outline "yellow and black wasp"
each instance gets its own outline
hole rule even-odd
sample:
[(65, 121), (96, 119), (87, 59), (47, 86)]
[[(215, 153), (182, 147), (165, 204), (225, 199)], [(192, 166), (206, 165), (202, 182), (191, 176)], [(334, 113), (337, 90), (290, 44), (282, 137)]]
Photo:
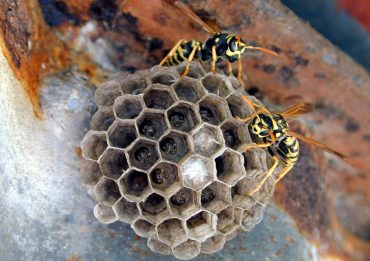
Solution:
[(277, 56), (277, 53), (271, 50), (265, 48), (252, 46), (248, 45), (240, 36), (227, 32), (218, 32), (213, 29), (203, 21), (188, 7), (180, 1), (171, 1), (167, 0), (166, 2), (177, 7), (181, 11), (187, 15), (191, 19), (203, 27), (211, 36), (203, 43), (197, 40), (188, 41), (183, 39), (179, 40), (166, 56), (159, 64), (168, 66), (177, 65), (184, 61), (187, 61), (187, 65), (182, 75), (183, 77), (187, 75), (189, 71), (190, 62), (195, 58), (205, 62), (212, 61), (211, 68), (212, 72), (216, 73), (216, 62), (218, 58), (226, 59), (228, 64), (228, 71), (231, 76), (232, 72), (232, 63), (236, 61), (238, 62), (238, 78), (242, 85), (243, 84), (242, 77), (242, 64), (240, 58), (247, 50), (258, 50)]
[[(237, 118), (245, 123), (250, 122), (248, 127), (251, 134), (257, 143), (245, 146), (243, 149), (244, 152), (253, 147), (268, 148), (268, 151), (273, 159), (273, 164), (260, 182), (248, 195), (252, 195), (259, 190), (264, 183), (273, 173), (281, 161), (283, 168), (276, 176), (276, 183), (280, 180), (290, 171), (297, 161), (299, 156), (299, 144), (298, 139), (337, 156), (344, 160), (348, 158), (344, 154), (340, 153), (319, 142), (301, 135), (297, 133), (290, 131), (286, 118), (308, 112), (312, 109), (312, 105), (308, 103), (303, 102), (295, 105), (281, 112), (274, 114), (265, 109), (264, 109), (262, 113), (255, 114), (245, 119)], [(242, 96), (246, 103), (251, 107), (250, 101), (246, 96)]]

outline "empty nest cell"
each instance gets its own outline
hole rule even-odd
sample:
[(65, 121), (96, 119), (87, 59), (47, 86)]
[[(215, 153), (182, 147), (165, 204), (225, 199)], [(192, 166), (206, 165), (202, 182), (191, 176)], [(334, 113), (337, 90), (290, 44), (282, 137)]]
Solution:
[(185, 231), (181, 220), (176, 218), (173, 218), (166, 220), (161, 223), (157, 226), (158, 238), (162, 241), (168, 245), (173, 246), (179, 245), (187, 240), (187, 236)]
[(85, 136), (81, 144), (81, 148), (83, 153), (83, 156), (88, 159), (94, 160), (98, 160), (98, 159), (105, 150), (107, 147), (106, 134), (102, 132), (89, 131)]
[(148, 86), (150, 82), (149, 82), (145, 73), (135, 73), (137, 74), (132, 74), (127, 76), (121, 83), (121, 89), (124, 94), (134, 94), (134, 95), (142, 93), (147, 86)]
[(150, 195), (144, 201), (140, 203), (140, 208), (141, 206), (143, 216), (155, 223), (159, 222), (159, 220), (168, 214), (166, 199), (162, 196), (156, 193), (154, 193)]
[(225, 145), (230, 148), (236, 150), (241, 149), (242, 145), (248, 144), (252, 142), (251, 137), (250, 137), (247, 125), (237, 120), (233, 119), (228, 119), (221, 127), (221, 128), (225, 142)]
[(124, 149), (128, 147), (130, 145), (136, 140), (137, 136), (137, 132), (135, 126), (133, 122), (129, 122), (123, 121), (123, 122), (116, 120), (109, 129), (107, 133), (109, 144), (113, 147)]
[(118, 186), (116, 182), (110, 179), (104, 177), (103, 176), (95, 187), (95, 193), (97, 201), (102, 204), (108, 206), (112, 206), (121, 196)]
[(143, 108), (140, 97), (135, 95), (127, 95), (119, 97), (115, 100), (115, 102), (113, 108), (113, 110), (116, 116), (117, 117), (121, 119), (133, 119), (137, 117), (143, 109)]
[(231, 195), (230, 188), (226, 185), (219, 182), (215, 181), (202, 190), (201, 195), (201, 203), (202, 207), (214, 213), (218, 213), (219, 212), (226, 207), (231, 204)]
[(143, 172), (136, 170), (132, 169), (125, 173), (119, 181), (122, 190), (124, 195), (129, 198), (133, 200), (136, 200), (141, 197), (145, 194), (149, 187), (149, 184), (147, 174)]
[(209, 94), (200, 101), (199, 106), (199, 112), (202, 120), (213, 125), (217, 125), (221, 124), (224, 120), (231, 117), (231, 113), (230, 112), (227, 104), (225, 100), (216, 95), (212, 94)]
[(113, 112), (111, 108), (100, 107), (97, 111), (92, 118), (91, 123), (91, 129), (93, 130), (102, 131), (106, 131), (111, 125), (115, 119)]
[(207, 74), (202, 80), (202, 83), (205, 88), (211, 93), (217, 94), (217, 95), (222, 97), (226, 97), (230, 94), (233, 89), (230, 82), (228, 81), (226, 77), (223, 77), (220, 75)]
[(138, 235), (142, 237), (147, 238), (151, 236), (155, 235), (155, 225), (144, 219), (139, 219), (133, 224), (133, 228)]
[(130, 223), (138, 217), (139, 217), (140, 214), (138, 209), (136, 203), (132, 202), (129, 201), (124, 198), (121, 198), (120, 200), (116, 202), (113, 206), (113, 209), (116, 214), (117, 217), (122, 221), (128, 223)]
[(217, 173), (217, 178), (223, 182), (231, 186), (232, 186), (245, 175), (245, 171), (243, 165), (243, 157), (238, 153), (229, 149), (226, 149), (223, 153), (223, 154), (215, 158), (215, 161)]
[(108, 148), (102, 155), (99, 159), (99, 162), (102, 173), (106, 176), (113, 179), (118, 179), (128, 167), (128, 163), (126, 157), (126, 156), (123, 150)]
[(180, 100), (184, 100), (189, 102), (194, 103), (198, 102), (205, 94), (205, 92), (202, 85), (196, 80), (186, 77), (181, 79), (173, 86), (173, 87), (176, 93)]
[(145, 90), (144, 95), (144, 99), (145, 105), (149, 108), (161, 110), (164, 110), (171, 106), (176, 100), (176, 98), (172, 90), (168, 87), (164, 85), (158, 84), (154, 84), (156, 85), (153, 85), (149, 88)]
[(187, 220), (186, 219), (186, 223), (188, 230), (188, 237), (194, 240), (197, 240), (201, 242), (205, 241), (208, 238), (214, 235), (216, 232), (217, 217), (213, 214), (207, 211), (201, 211), (193, 216)]

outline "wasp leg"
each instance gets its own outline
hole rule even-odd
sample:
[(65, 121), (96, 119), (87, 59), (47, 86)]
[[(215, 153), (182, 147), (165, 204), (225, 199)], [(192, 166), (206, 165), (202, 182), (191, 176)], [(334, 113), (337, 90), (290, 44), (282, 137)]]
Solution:
[(251, 196), (256, 192), (260, 190), (260, 189), (266, 181), (273, 173), (277, 166), (279, 161), (277, 157), (275, 156), (273, 156), (274, 163), (273, 164), (268, 171), (265, 176), (259, 183), (252, 191), (248, 193), (249, 195), (250, 196)]
[(256, 114), (252, 114), (252, 115), (246, 118), (242, 118), (237, 116), (235, 118), (240, 121), (244, 123), (246, 123), (256, 116)]
[(228, 65), (228, 75), (231, 76), (232, 76), (232, 63), (228, 61), (227, 63)]
[(238, 66), (238, 79), (242, 87), (246, 86), (245, 85), (244, 81), (242, 79), (242, 65), (241, 60), (239, 55), (238, 64), (237, 62)]
[(216, 47), (214, 44), (212, 47), (212, 65), (211, 69), (213, 74), (217, 73), (216, 72), (216, 62), (217, 58)]
[(199, 44), (196, 44), (193, 48), (187, 60), (187, 64), (186, 67), (184, 71), (181, 75), (181, 77), (185, 77), (188, 74), (190, 66), (190, 63), (193, 59), (197, 50), (199, 50)]
[(262, 148), (271, 146), (271, 143), (265, 143), (261, 144), (251, 144), (245, 145), (242, 149), (243, 152), (247, 152), (249, 149), (259, 147), (257, 148)]
[(288, 166), (281, 171), (281, 172), (276, 175), (277, 177), (276, 181), (275, 179), (275, 184), (279, 182), (292, 168), (294, 166)]
[(159, 65), (163, 65), (168, 59), (174, 55), (180, 45), (184, 42), (186, 42), (186, 40), (182, 39), (178, 41), (170, 51), (162, 60)]

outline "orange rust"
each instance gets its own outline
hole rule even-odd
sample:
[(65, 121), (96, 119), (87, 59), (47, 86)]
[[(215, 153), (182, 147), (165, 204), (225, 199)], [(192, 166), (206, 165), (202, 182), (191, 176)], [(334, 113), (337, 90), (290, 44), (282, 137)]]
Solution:
[(0, 45), (2, 49), (10, 67), (19, 81), (23, 84), (32, 104), (34, 113), (37, 118), (42, 117), (38, 91), (41, 79), (44, 74), (64, 67), (68, 62), (68, 55), (62, 43), (57, 40), (43, 21), (39, 6), (36, 0), (27, 1), (13, 0), (5, 0), (0, 3), (0, 18), (1, 22), (0, 35)]
[(67, 257), (66, 261), (81, 261), (81, 259), (78, 255), (72, 254), (71, 255)]
[(81, 20), (88, 20), (89, 16), (89, 11), (90, 7), (94, 0), (83, 0), (85, 1), (77, 0), (59, 0), (60, 2), (64, 2), (67, 6), (70, 13), (76, 15)]
[(80, 146), (79, 146), (75, 148), (75, 152), (77, 156), (77, 157), (82, 158), (82, 150)]

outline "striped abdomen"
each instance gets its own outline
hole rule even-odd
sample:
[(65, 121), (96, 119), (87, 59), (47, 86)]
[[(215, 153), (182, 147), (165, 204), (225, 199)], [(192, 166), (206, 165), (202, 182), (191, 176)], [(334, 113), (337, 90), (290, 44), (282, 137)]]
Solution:
[(299, 154), (299, 143), (297, 139), (297, 138), (287, 135), (277, 142), (276, 147), (276, 152), (281, 159), (285, 167), (286, 166), (291, 166), (295, 164), (298, 158)]
[[(188, 59), (194, 47), (198, 45), (199, 47), (197, 48), (201, 48), (202, 43), (196, 40), (188, 41), (184, 40), (179, 46), (175, 52), (172, 56), (168, 58), (164, 64), (166, 66), (172, 66), (177, 65)], [(199, 55), (197, 54), (200, 52), (199, 49), (195, 55), (196, 59)]]

